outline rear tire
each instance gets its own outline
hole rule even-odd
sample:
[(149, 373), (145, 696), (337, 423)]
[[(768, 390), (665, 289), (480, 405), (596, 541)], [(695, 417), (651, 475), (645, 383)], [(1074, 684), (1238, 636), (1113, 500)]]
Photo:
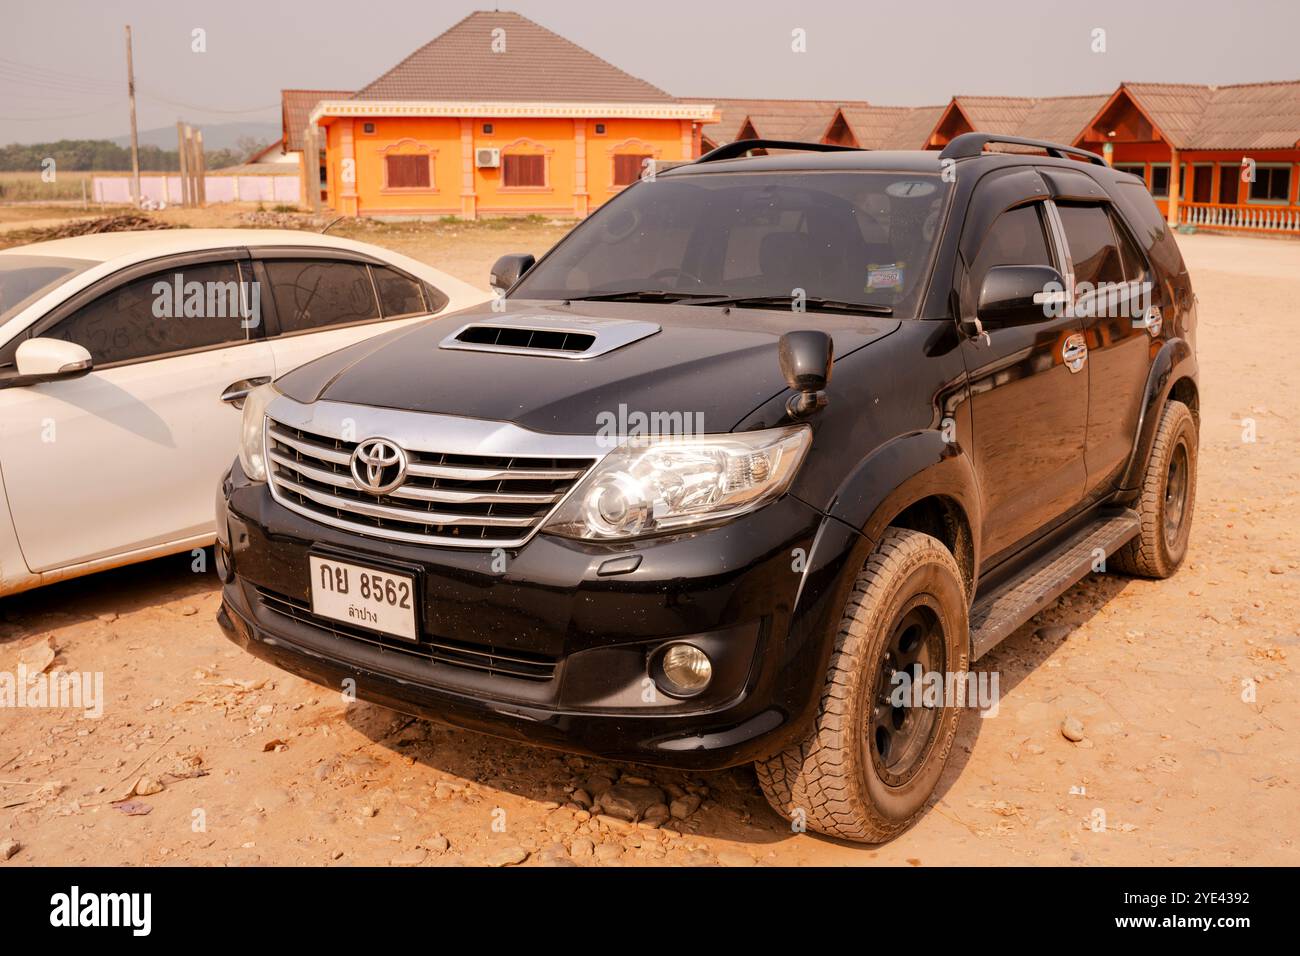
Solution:
[(917, 531), (889, 528), (863, 567), (842, 615), (814, 727), (805, 741), (755, 765), (758, 781), (767, 799), (782, 816), (826, 835), (859, 842), (880, 843), (895, 837), (916, 819), (936, 786), (955, 736), (961, 706), (895, 707), (881, 697), (892, 692), (889, 675), (898, 669), (944, 674), (967, 673), (969, 650), (968, 603), (961, 573), (951, 553), (935, 538)]
[(1137, 509), (1141, 520), (1141, 532), (1111, 557), (1111, 568), (1122, 573), (1163, 580), (1175, 573), (1186, 554), (1194, 508), (1197, 475), (1198, 435), (1195, 421), (1188, 407), (1180, 401), (1171, 400), (1166, 403), (1156, 434), (1144, 477)]

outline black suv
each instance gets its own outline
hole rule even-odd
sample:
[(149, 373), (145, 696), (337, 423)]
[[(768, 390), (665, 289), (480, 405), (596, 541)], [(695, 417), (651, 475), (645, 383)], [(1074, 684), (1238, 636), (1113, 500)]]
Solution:
[(754, 761), (760, 786), (779, 813), (829, 835), (874, 843), (894, 836), (917, 816), (935, 786), (953, 742), (969, 665), (1089, 572), (1172, 575), (1187, 549), (1196, 480), (1198, 398), (1194, 294), (1174, 239), (1141, 181), (1069, 147), (971, 132), (939, 152), (873, 152), (810, 144), (745, 140), (647, 177), (601, 208), (541, 258), (504, 256), (493, 269), (496, 302), (362, 342), (302, 367), (248, 397), (241, 454), (219, 488), (217, 566), (225, 584), (220, 622), (236, 643), (294, 673), (410, 714), (560, 749), (677, 768), (716, 769)]

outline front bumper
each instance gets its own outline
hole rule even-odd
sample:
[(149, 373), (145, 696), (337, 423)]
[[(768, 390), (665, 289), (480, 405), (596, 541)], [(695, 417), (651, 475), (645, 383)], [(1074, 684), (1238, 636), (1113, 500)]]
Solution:
[[(413, 715), (468, 729), (574, 752), (681, 768), (719, 769), (770, 755), (792, 742), (812, 718), (839, 613), (866, 539), (791, 496), (733, 522), (708, 530), (617, 545), (593, 545), (541, 534), (511, 553), (405, 545), (328, 528), (275, 503), (264, 484), (247, 482), (236, 463), (218, 495), (219, 570), (225, 582), (220, 620), (228, 636), (251, 653), (318, 684)], [(419, 645), (383, 638), (317, 617), (311, 612), (308, 553), (324, 553), (416, 574)], [(710, 654), (715, 677), (703, 693), (685, 700), (671, 696), (655, 685), (647, 669), (655, 651), (670, 639), (687, 640)], [(610, 575), (611, 558), (636, 568)]]

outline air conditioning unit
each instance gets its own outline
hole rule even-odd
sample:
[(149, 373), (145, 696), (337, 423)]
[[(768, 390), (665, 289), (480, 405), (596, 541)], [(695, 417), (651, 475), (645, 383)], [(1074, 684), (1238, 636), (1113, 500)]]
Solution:
[(501, 165), (500, 148), (478, 148), (476, 151), (476, 166), (479, 168), (497, 168)]

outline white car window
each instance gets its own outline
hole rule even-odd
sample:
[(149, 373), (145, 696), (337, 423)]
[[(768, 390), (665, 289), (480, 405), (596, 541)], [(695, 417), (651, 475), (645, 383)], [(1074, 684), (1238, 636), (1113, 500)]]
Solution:
[(147, 275), (101, 295), (41, 335), (76, 342), (89, 350), (96, 367), (248, 340), (250, 331), (241, 317), (239, 268), (233, 261), (179, 266)]

